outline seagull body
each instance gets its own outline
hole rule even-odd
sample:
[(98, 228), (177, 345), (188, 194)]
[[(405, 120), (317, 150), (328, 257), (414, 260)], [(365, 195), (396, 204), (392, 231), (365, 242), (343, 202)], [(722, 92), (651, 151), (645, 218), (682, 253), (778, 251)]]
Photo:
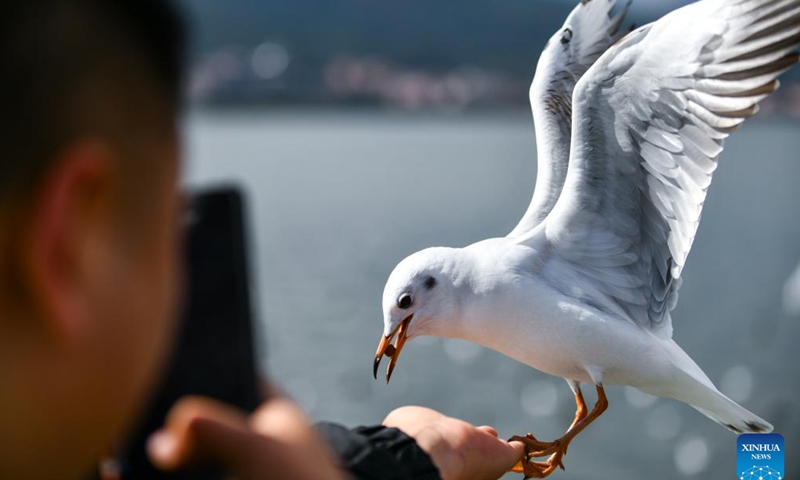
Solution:
[[(553, 442), (541, 442), (531, 435), (515, 438), (526, 443), (530, 459), (517, 469), (529, 476), (546, 477), (560, 465), (568, 443), (607, 408), (604, 385), (630, 385), (646, 392), (683, 401), (735, 433), (772, 431), (772, 425), (724, 396), (673, 339), (671, 313), (677, 302), (682, 272), (699, 224), (701, 211), (725, 139), (756, 111), (759, 102), (778, 88), (777, 77), (799, 60), (794, 50), (800, 42), (800, 0), (701, 0), (620, 37), (617, 33), (630, 2), (613, 15), (617, 0), (583, 0), (544, 49), (530, 93), (537, 135), (539, 171), (532, 203), (517, 227), (506, 237), (490, 239), (462, 248), (430, 248), (402, 260), (389, 277), (383, 295), (384, 331), (375, 359), (375, 372), (384, 353), (390, 357), (387, 382), (406, 340), (422, 335), (465, 339), (500, 352), (538, 370), (566, 379), (576, 396), (576, 419), (565, 435)], [(595, 384), (599, 401), (589, 413), (580, 390), (580, 383)], [(531, 459), (550, 455), (545, 464)]]
[[(687, 403), (734, 431), (769, 431), (771, 426), (721, 394), (693, 360), (670, 338), (660, 338), (631, 322), (621, 322), (619, 318), (587, 306), (574, 295), (564, 294), (527, 266), (543, 260), (537, 249), (518, 244), (506, 237), (482, 241), (462, 249), (433, 248), (415, 254), (395, 270), (398, 280), (430, 275), (441, 279), (434, 288), (453, 289), (445, 295), (453, 304), (430, 303), (430, 308), (421, 307), (406, 330), (408, 339), (423, 335), (464, 339), (498, 351), (537, 370), (566, 379), (575, 389), (579, 383), (633, 386), (650, 394), (674, 398)], [(421, 264), (433, 267), (423, 271), (414, 267)]]

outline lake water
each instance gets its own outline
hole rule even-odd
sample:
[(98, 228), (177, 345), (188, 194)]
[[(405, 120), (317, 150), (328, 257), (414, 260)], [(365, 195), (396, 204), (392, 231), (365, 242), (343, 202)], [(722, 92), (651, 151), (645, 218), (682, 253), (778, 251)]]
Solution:
[[(544, 440), (559, 436), (573, 419), (574, 401), (566, 384), (498, 354), (463, 342), (424, 338), (408, 343), (390, 385), (372, 379), (373, 354), (382, 331), (381, 297), (384, 282), (394, 266), (407, 255), (430, 245), (461, 246), (510, 231), (526, 209), (535, 179), (535, 138), (530, 117), (521, 113), (474, 116), (414, 116), (373, 113), (265, 112), (195, 112), (186, 118), (186, 182), (193, 186), (224, 182), (240, 184), (249, 196), (255, 284), (264, 367), (314, 418), (354, 425), (379, 423), (392, 408), (407, 404), (425, 405), (477, 424), (493, 424), (504, 437), (531, 431)], [(800, 466), (800, 424), (800, 366), (797, 343), (800, 339), (800, 319), (781, 312), (782, 286), (800, 260), (800, 123), (754, 120), (729, 140), (704, 210), (704, 218), (687, 265), (679, 305), (673, 315), (676, 339), (725, 392), (773, 423), (786, 438), (788, 470), (795, 476)], [(610, 410), (572, 443), (562, 471), (553, 478), (678, 478), (731, 479), (735, 473), (735, 436), (685, 405), (666, 399), (655, 399), (622, 387), (609, 388)]]

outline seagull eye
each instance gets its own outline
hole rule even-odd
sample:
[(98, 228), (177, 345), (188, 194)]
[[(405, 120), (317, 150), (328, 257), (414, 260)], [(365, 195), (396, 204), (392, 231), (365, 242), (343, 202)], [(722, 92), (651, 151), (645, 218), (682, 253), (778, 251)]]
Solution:
[(413, 300), (410, 294), (408, 293), (403, 293), (399, 298), (397, 302), (399, 308), (404, 310), (409, 308), (412, 304)]
[(563, 44), (568, 44), (571, 40), (573, 36), (573, 32), (570, 28), (566, 28), (563, 33), (561, 40), (562, 45)]

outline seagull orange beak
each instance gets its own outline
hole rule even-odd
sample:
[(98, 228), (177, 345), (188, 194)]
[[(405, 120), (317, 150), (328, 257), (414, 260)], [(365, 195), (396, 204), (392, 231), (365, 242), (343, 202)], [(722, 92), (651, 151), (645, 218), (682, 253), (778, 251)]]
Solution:
[[(401, 323), (390, 335), (382, 337), (377, 350), (375, 358), (373, 371), (375, 379), (377, 379), (377, 372), (381, 361), (384, 355), (390, 357), (390, 362), (387, 369), (386, 378), (386, 383), (388, 384), (402, 349), (407, 339), (407, 331), (413, 315), (408, 315)], [(397, 339), (393, 345), (392, 342), (396, 335)]]

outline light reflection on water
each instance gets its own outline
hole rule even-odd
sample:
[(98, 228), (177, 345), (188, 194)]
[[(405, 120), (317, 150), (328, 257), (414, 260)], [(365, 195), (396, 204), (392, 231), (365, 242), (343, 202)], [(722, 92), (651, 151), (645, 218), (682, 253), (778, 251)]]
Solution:
[(746, 402), (751, 396), (753, 384), (753, 374), (747, 366), (740, 365), (736, 365), (727, 370), (721, 379), (718, 385), (719, 390), (732, 399), (737, 402)]
[(694, 476), (704, 471), (709, 466), (709, 452), (708, 443), (704, 438), (698, 437), (692, 437), (679, 442), (675, 449), (674, 460), (675, 458), (675, 466), (678, 472), (686, 476)]
[[(406, 347), (390, 384), (372, 380), (372, 358), (382, 330), (380, 302), (385, 278), (402, 257), (432, 245), (461, 246), (510, 231), (527, 206), (535, 176), (535, 142), (529, 115), (515, 114), (448, 118), (311, 112), (303, 113), (194, 113), (187, 121), (188, 184), (196, 185), (225, 180), (242, 183), (250, 197), (258, 307), (266, 335), (265, 368), (315, 417), (352, 425), (378, 423), (392, 408), (407, 404), (425, 405), (480, 425), (493, 424), (504, 437), (533, 431), (541, 440), (560, 435), (572, 420), (574, 403), (567, 385), (498, 354), (455, 341), (413, 339)], [(729, 140), (704, 210), (704, 219), (684, 273), (681, 301), (673, 316), (676, 339), (719, 386), (773, 423), (789, 445), (800, 443), (800, 406), (795, 399), (800, 385), (800, 369), (795, 368), (800, 323), (782, 310), (782, 288), (800, 258), (800, 187), (798, 123), (751, 122)], [(563, 478), (672, 478), (679, 474), (726, 480), (735, 469), (735, 436), (688, 407), (668, 399), (653, 400), (625, 389), (610, 387), (610, 410), (571, 445)]]
[(665, 402), (651, 409), (648, 417), (646, 421), (645, 430), (649, 436), (654, 439), (665, 441), (674, 439), (680, 433), (683, 423), (683, 419), (673, 404)]

